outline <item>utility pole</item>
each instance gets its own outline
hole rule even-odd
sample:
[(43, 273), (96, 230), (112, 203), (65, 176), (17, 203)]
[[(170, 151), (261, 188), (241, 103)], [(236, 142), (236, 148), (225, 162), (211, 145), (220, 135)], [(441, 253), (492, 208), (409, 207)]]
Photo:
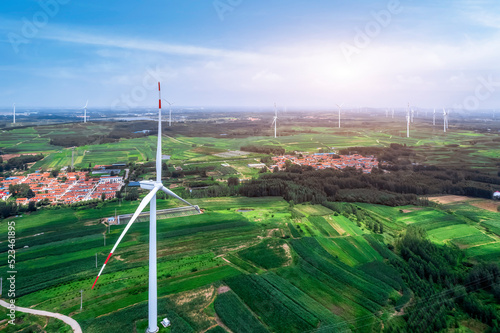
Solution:
[(83, 291), (85, 290), (81, 289), (80, 291), (81, 295), (81, 305), (80, 310), (82, 310), (83, 306)]

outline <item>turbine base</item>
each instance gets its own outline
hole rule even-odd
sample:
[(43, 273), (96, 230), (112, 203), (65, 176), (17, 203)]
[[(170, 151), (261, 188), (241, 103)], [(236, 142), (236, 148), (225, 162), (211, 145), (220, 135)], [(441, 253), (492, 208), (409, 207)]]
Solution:
[(150, 327), (148, 327), (145, 332), (146, 333), (155, 333), (159, 332), (159, 327), (157, 327), (155, 331), (150, 331), (149, 328)]

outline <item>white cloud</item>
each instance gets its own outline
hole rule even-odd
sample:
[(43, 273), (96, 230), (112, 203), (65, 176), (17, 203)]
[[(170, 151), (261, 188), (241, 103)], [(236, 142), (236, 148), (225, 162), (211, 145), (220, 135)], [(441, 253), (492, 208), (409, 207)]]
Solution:
[(281, 76), (266, 69), (266, 70), (259, 72), (252, 77), (252, 80), (257, 82), (261, 81), (268, 82), (280, 82), (284, 80)]

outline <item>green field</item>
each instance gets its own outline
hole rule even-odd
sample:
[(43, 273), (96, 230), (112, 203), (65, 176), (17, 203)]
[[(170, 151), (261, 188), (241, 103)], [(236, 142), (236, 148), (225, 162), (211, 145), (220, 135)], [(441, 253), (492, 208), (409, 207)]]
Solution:
[[(227, 138), (217, 137), (212, 133), (204, 137), (186, 136), (182, 126), (176, 133), (176, 128), (170, 128), (163, 140), (163, 153), (171, 156), (172, 164), (199, 165), (228, 163), (246, 178), (258, 175), (258, 170), (249, 168), (247, 164), (257, 162), (263, 154), (253, 154), (229, 157), (220, 157), (215, 154), (238, 150), (245, 145), (281, 146), (288, 151), (298, 151), (314, 153), (321, 149), (339, 149), (357, 146), (367, 146), (386, 147), (393, 143), (405, 144), (416, 149), (418, 159), (428, 164), (435, 164), (486, 169), (493, 169), (495, 161), (500, 155), (494, 133), (480, 133), (458, 129), (445, 133), (427, 125), (424, 120), (419, 120), (413, 124), (415, 128), (410, 138), (406, 138), (402, 118), (370, 120), (353, 116), (348, 129), (321, 126), (310, 128), (311, 133), (299, 133), (301, 128), (297, 120), (285, 122), (282, 132), (290, 134), (276, 138), (270, 136), (235, 137)], [(114, 127), (113, 123), (77, 123), (31, 127), (0, 131), (0, 147), (7, 153), (25, 153), (44, 152), (47, 156), (44, 160), (37, 163), (36, 168), (58, 168), (71, 165), (71, 150), (49, 144), (52, 138), (64, 138), (72, 135), (99, 136), (108, 134)], [(137, 162), (144, 162), (154, 157), (155, 136), (136, 139), (123, 139), (118, 142), (77, 147), (75, 151), (75, 167), (87, 167), (89, 163), (102, 164)]]
[[(224, 332), (217, 318), (234, 332), (380, 332), (388, 322), (402, 320), (399, 312), (413, 297), (391, 261), (399, 260), (398, 243), (411, 225), (421, 227), (433, 244), (455, 246), (463, 251), (470, 262), (500, 262), (500, 220), (497, 213), (484, 210), (467, 203), (422, 207), (409, 206), (395, 207), (362, 203), (338, 203), (353, 207), (352, 213), (341, 214), (321, 205), (294, 204), (279, 197), (234, 197), (189, 199), (202, 208), (204, 214), (158, 220), (158, 268), (159, 318), (168, 316), (176, 327), (162, 332)], [(91, 290), (92, 283), (124, 226), (112, 226), (110, 234), (100, 218), (134, 212), (139, 202), (105, 202), (95, 209), (59, 207), (11, 218), (16, 224), (18, 305), (56, 312), (71, 316), (81, 323), (84, 332), (137, 332), (145, 330), (148, 269), (148, 223), (139, 222), (132, 226), (113, 256), (95, 288)], [(289, 151), (315, 152), (357, 146), (388, 147), (392, 142), (413, 146), (417, 154), (414, 160), (420, 163), (483, 168), (496, 174), (499, 155), (497, 134), (455, 130), (445, 134), (418, 122), (411, 138), (404, 137), (404, 125), (383, 118), (384, 131), (369, 120), (365, 127), (353, 126), (342, 130), (325, 126), (313, 128), (310, 132), (273, 138), (269, 136), (193, 137), (170, 132), (163, 139), (163, 154), (171, 155), (170, 163), (188, 170), (198, 167), (229, 165), (224, 171), (214, 171), (214, 178), (226, 178), (230, 175), (248, 179), (259, 176), (259, 170), (247, 167), (265, 155), (253, 153), (224, 157), (215, 155), (237, 150), (246, 145), (278, 145)], [(71, 164), (72, 150), (50, 145), (50, 137), (77, 134), (101, 135), (109, 129), (105, 124), (32, 127), (0, 132), (0, 145), (6, 153), (44, 152), (46, 157), (31, 168), (60, 168)], [(81, 169), (90, 165), (153, 161), (155, 156), (156, 137), (151, 136), (110, 143), (77, 147), (74, 151), (75, 166)], [(38, 317), (21, 315), (22, 329), (35, 330), (46, 324), (48, 329), (64, 332), (65, 328), (56, 321), (45, 322)], [(0, 276), (7, 276), (7, 254), (5, 246), (0, 252)], [(173, 200), (158, 200), (158, 209), (179, 207)], [(384, 233), (371, 232), (367, 222), (381, 223)], [(199, 178), (191, 175), (177, 182), (183, 187)], [(0, 234), (7, 235), (6, 220), (0, 220)], [(84, 289), (83, 312), (79, 311), (80, 291)], [(298, 124), (289, 123), (284, 129), (300, 131)]]

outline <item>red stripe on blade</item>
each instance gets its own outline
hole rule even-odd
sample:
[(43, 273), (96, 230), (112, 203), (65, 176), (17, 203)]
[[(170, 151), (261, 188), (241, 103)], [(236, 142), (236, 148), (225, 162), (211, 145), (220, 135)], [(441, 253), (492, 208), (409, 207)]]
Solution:
[(106, 264), (110, 258), (112, 254), (113, 253), (110, 253), (107, 258), (104, 264), (105, 266)]
[(161, 98), (159, 101), (159, 107), (161, 110)]
[(99, 277), (100, 276), (97, 276), (95, 281), (92, 287), (92, 289), (93, 289)]
[(158, 89), (160, 92), (160, 82), (158, 82)]

